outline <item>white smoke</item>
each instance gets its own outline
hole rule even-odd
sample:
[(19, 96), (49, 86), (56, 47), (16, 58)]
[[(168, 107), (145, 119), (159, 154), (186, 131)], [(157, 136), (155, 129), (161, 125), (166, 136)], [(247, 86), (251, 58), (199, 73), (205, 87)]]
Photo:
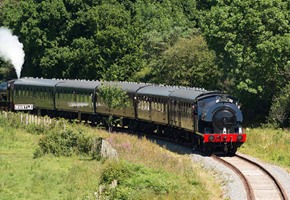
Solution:
[(18, 37), (12, 34), (11, 30), (8, 30), (10, 29), (4, 27), (0, 27), (0, 56), (4, 61), (9, 62), (12, 64), (15, 69), (18, 78), (19, 80), (25, 55), (23, 49), (23, 44), (19, 42)]

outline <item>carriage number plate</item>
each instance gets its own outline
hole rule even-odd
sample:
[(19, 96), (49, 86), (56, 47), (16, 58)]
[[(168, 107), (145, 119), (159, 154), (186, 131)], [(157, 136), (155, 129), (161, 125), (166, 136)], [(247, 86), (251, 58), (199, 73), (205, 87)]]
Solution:
[(33, 104), (15, 104), (14, 107), (15, 110), (33, 110)]

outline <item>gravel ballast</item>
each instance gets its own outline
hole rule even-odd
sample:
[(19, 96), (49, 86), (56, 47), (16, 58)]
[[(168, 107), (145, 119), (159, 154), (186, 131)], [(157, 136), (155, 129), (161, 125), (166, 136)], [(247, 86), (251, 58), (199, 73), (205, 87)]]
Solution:
[[(247, 199), (247, 195), (243, 184), (238, 175), (237, 175), (230, 169), (226, 167), (217, 161), (210, 157), (197, 154), (191, 154), (191, 157), (194, 162), (199, 162), (206, 170), (210, 170), (214, 171), (216, 175), (216, 179), (222, 184), (222, 188), (224, 192), (224, 199), (241, 200)], [(281, 184), (282, 184), (288, 195), (290, 198), (290, 174), (285, 170), (278, 166), (266, 163), (252, 157), (241, 154), (242, 155), (258, 163), (263, 166), (278, 179)]]

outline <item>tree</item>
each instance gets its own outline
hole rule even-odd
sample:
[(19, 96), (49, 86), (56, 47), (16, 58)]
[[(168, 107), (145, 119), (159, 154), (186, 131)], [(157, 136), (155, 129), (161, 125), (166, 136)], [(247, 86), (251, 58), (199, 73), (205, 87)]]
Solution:
[[(197, 14), (195, 0), (184, 1), (172, 0), (159, 1), (148, 0), (144, 1), (136, 1), (134, 22), (135, 26), (140, 30), (140, 34), (142, 37), (142, 46), (143, 50), (142, 59), (142, 68), (133, 76), (136, 80), (144, 82), (164, 83), (168, 79), (172, 80), (171, 77), (168, 77), (163, 74), (162, 79), (157, 68), (163, 66), (160, 61), (164, 55), (165, 52), (171, 48), (178, 42), (180, 38), (186, 38), (190, 37), (198, 32), (196, 28), (196, 21), (198, 13)], [(169, 83), (166, 84), (176, 84), (173, 82)]]
[(230, 92), (241, 98), (249, 113), (248, 117), (267, 115), (273, 95), (278, 92), (286, 83), (284, 74), (290, 55), (290, 36), (289, 32), (290, 28), (289, 2), (280, 0), (274, 1), (269, 0), (261, 1), (255, 1), (249, 0), (241, 1), (237, 0), (229, 1), (224, 0), (220, 1), (208, 11), (205, 11), (200, 21), (200, 25), (207, 41), (210, 47), (215, 50), (219, 61), (219, 67), (223, 72), (223, 78), (227, 87), (230, 88)]
[(40, 1), (36, 0), (27, 0), (11, 1), (5, 0), (0, 18), (6, 26), (12, 29), (19, 36), (25, 48), (26, 57), (23, 72), (23, 76), (37, 76), (63, 78), (81, 78), (94, 79), (138, 81), (139, 76), (135, 76), (136, 72), (141, 72), (148, 63), (157, 61), (162, 53), (176, 42), (178, 38), (189, 36), (196, 25), (197, 14), (195, 0), (191, 0), (184, 2), (176, 0), (167, 0), (161, 1), (147, 0), (143, 1), (117, 0), (102, 1), (96, 0), (77, 1), (73, 0)]
[(142, 39), (142, 45), (144, 49), (143, 57), (149, 60), (158, 56), (165, 50), (176, 42), (178, 38), (187, 35), (194, 28), (196, 24), (195, 20), (196, 16), (195, 7), (195, 1), (190, 0), (185, 2), (181, 1), (173, 0), (156, 1), (150, 0), (144, 1), (137, 1), (135, 7), (135, 11), (136, 13), (134, 19), (135, 26), (139, 28)]
[(281, 127), (289, 127), (290, 125), (290, 82), (288, 82), (288, 83), (281, 91), (278, 95), (274, 97), (272, 106), (271, 107), (269, 117), (269, 122), (273, 124), (277, 125)]
[[(125, 109), (129, 104), (129, 98), (126, 92), (124, 91), (116, 85), (107, 84), (105, 83), (106, 84), (101, 85), (99, 89), (98, 94), (99, 95), (101, 100), (99, 100), (105, 103), (105, 105), (110, 109), (108, 110), (115, 109)], [(107, 121), (107, 123), (109, 127), (109, 132), (112, 132), (112, 129), (113, 125), (120, 119), (114, 120), (114, 119), (112, 115), (110, 115)]]
[[(218, 82), (219, 72), (215, 63), (215, 56), (214, 52), (209, 50), (205, 41), (200, 35), (199, 35), (188, 38), (182, 38), (177, 41), (173, 46), (168, 48), (162, 55), (156, 65), (151, 65), (152, 70), (155, 75), (153, 79), (154, 82), (162, 83), (172, 85), (177, 85), (195, 87), (203, 87), (209, 89), (217, 89), (216, 83)], [(162, 74), (162, 79), (159, 75)]]
[(92, 0), (85, 1), (63, 0), (51, 1), (47, 0), (43, 1), (31, 0), (26, 1), (22, 0), (17, 4), (6, 2), (3, 17), (4, 15), (3, 23), (7, 26), (13, 29), (16, 34), (19, 35), (24, 44), (26, 55), (26, 61), (24, 65), (23, 74), (27, 76), (38, 76), (63, 78), (79, 78), (96, 79), (119, 80), (130, 80), (134, 72), (140, 69), (140, 50), (139, 46), (138, 33), (131, 25), (131, 13), (122, 4), (117, 1), (112, 0), (107, 2)]

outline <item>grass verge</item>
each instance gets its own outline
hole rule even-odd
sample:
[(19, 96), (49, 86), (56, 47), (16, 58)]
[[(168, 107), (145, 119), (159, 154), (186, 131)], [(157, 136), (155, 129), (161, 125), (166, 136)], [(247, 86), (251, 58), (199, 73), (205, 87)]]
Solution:
[(266, 128), (256, 128), (254, 129), (247, 129), (247, 140), (245, 144), (239, 149), (239, 152), (251, 155), (258, 158), (268, 162), (282, 166), (290, 172), (290, 134), (289, 130), (280, 129)]
[[(44, 144), (47, 139), (50, 145), (55, 136), (51, 137), (51, 129), (54, 134), (58, 131), (53, 128), (47, 128), (41, 129), (31, 126), (28, 129), (17, 123), (13, 117), (14, 123), (9, 123), (4, 119), (0, 119), (0, 195), (1, 199), (96, 199), (96, 194), (103, 199), (222, 199), (222, 193), (220, 185), (215, 181), (213, 173), (204, 170), (197, 164), (193, 164), (188, 155), (178, 155), (168, 151), (149, 141), (145, 138), (139, 139), (135, 136), (117, 133), (108, 134), (104, 131), (87, 127), (82, 125), (68, 124), (61, 127), (78, 132), (87, 137), (84, 138), (98, 136), (106, 139), (118, 150), (119, 160), (97, 160), (87, 154), (70, 153), (66, 156), (51, 154), (51, 152), (41, 154), (41, 156), (35, 157), (35, 153), (39, 148), (39, 144)], [(63, 137), (60, 141), (66, 145), (71, 144)], [(75, 135), (72, 140), (76, 141)]]

